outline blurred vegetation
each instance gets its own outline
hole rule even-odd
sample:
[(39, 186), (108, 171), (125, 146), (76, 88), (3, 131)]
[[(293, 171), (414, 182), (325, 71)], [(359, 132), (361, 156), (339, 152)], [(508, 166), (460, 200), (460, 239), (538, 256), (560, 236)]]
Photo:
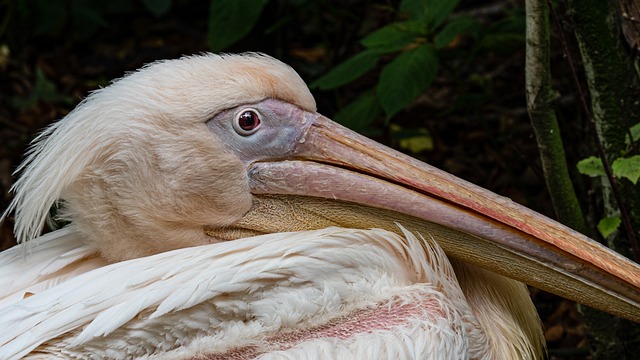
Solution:
[[(62, 117), (90, 91), (154, 60), (208, 51), (223, 52), (262, 51), (291, 64), (311, 86), (321, 112), (362, 133), (552, 217), (554, 213), (545, 186), (537, 147), (527, 114), (524, 79), (525, 18), (524, 1), (382, 0), (184, 0), (113, 0), (0, 0), (0, 184), (2, 209), (10, 199), (11, 172), (17, 166), (28, 143), (42, 127)], [(555, 6), (551, 55), (553, 87), (558, 93), (556, 108), (572, 178), (589, 224), (606, 238), (620, 236), (620, 216), (605, 211), (599, 183), (579, 173), (605, 179), (602, 161), (596, 152), (589, 111), (585, 110), (577, 90), (587, 88), (584, 73), (571, 70), (582, 66), (578, 46), (571, 34), (573, 30), (571, 6), (559, 1)], [(585, 359), (586, 341), (583, 326), (572, 304), (533, 289), (533, 294), (545, 325), (551, 358)], [(636, 146), (640, 136), (637, 117), (628, 122), (625, 151), (610, 155), (615, 178), (636, 185), (640, 175)], [(12, 244), (10, 221), (0, 227), (4, 248)], [(637, 83), (637, 73), (628, 79)], [(563, 34), (569, 39), (561, 47)]]

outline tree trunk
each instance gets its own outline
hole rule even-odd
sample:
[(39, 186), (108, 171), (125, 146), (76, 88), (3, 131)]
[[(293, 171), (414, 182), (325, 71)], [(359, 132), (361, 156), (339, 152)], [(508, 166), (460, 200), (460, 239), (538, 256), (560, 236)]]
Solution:
[[(602, 146), (606, 159), (610, 163), (615, 159), (625, 154), (628, 150), (625, 140), (629, 127), (639, 121), (640, 109), (637, 74), (634, 70), (632, 60), (622, 41), (616, 4), (606, 0), (566, 0), (568, 12), (578, 44), (586, 77), (591, 102), (590, 111), (598, 141)], [(640, 352), (640, 325), (583, 307), (581, 307), (590, 336), (594, 354), (597, 359), (637, 359)], [(627, 216), (629, 226), (608, 239), (608, 245), (615, 250), (633, 259), (631, 241), (638, 237), (636, 229), (640, 229), (640, 190), (626, 179), (617, 179), (612, 183), (604, 179), (601, 187), (604, 201), (604, 216), (620, 215)]]

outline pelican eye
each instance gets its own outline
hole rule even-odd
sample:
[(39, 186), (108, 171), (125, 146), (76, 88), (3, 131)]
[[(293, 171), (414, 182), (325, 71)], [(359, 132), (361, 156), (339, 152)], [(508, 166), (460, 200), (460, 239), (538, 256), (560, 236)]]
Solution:
[(259, 114), (255, 110), (249, 109), (240, 112), (235, 118), (233, 123), (233, 127), (235, 131), (239, 134), (244, 136), (252, 134), (260, 127), (261, 121)]

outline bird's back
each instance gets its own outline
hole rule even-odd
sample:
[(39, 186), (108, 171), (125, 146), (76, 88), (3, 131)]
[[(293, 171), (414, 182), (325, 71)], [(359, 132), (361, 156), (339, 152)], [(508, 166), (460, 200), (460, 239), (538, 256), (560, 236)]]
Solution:
[(412, 358), (430, 356), (435, 359), (487, 358), (486, 335), (476, 321), (446, 257), (436, 245), (426, 247), (407, 231), (403, 237), (386, 231), (332, 228), (316, 231), (266, 235), (229, 242), (178, 250), (108, 265), (91, 259), (91, 252), (82, 252), (82, 246), (71, 249), (78, 240), (72, 231), (33, 247), (27, 268), (45, 253), (58, 255), (33, 271), (49, 278), (61, 273), (59, 267), (78, 270), (71, 276), (61, 276), (58, 281), (48, 281), (49, 289), (39, 284), (39, 277), (30, 275), (32, 287), (13, 288), (13, 297), (0, 308), (0, 326), (5, 330), (0, 337), (0, 357), (6, 359), (53, 354), (75, 358), (120, 358), (138, 356), (157, 358), (302, 358), (312, 356), (335, 358)]

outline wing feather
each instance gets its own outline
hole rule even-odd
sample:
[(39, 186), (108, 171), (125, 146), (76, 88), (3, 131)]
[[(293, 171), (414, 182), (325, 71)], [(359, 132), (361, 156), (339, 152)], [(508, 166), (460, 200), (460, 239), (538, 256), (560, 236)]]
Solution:
[(0, 280), (0, 308), (5, 304), (14, 302), (26, 296), (41, 292), (79, 274), (86, 272), (105, 265), (105, 261), (97, 257), (95, 250), (83, 243), (80, 234), (69, 228), (63, 228), (40, 237), (28, 246), (21, 244), (0, 253), (0, 266), (2, 273)]
[[(339, 285), (360, 282), (366, 271), (393, 274), (400, 283), (408, 284), (416, 281), (415, 275), (424, 271), (415, 268), (416, 262), (408, 254), (425, 252), (417, 241), (411, 245), (397, 235), (383, 230), (361, 230), (331, 228), (299, 233), (272, 234), (198, 247), (182, 249), (108, 265), (77, 275), (41, 292), (0, 309), (0, 328), (9, 330), (0, 333), (0, 358), (7, 359), (23, 356), (51, 339), (73, 334), (67, 343), (72, 348), (108, 335), (133, 320), (150, 321), (181, 310), (195, 307), (217, 297), (221, 300), (216, 306), (228, 301), (241, 300), (236, 304), (243, 308), (243, 296), (260, 300), (260, 292), (268, 288), (306, 286), (313, 283), (320, 288), (328, 281), (335, 281)], [(81, 251), (76, 254), (68, 250), (59, 252), (57, 256), (77, 259), (88, 254)], [(61, 267), (46, 265), (45, 269), (56, 269)]]

